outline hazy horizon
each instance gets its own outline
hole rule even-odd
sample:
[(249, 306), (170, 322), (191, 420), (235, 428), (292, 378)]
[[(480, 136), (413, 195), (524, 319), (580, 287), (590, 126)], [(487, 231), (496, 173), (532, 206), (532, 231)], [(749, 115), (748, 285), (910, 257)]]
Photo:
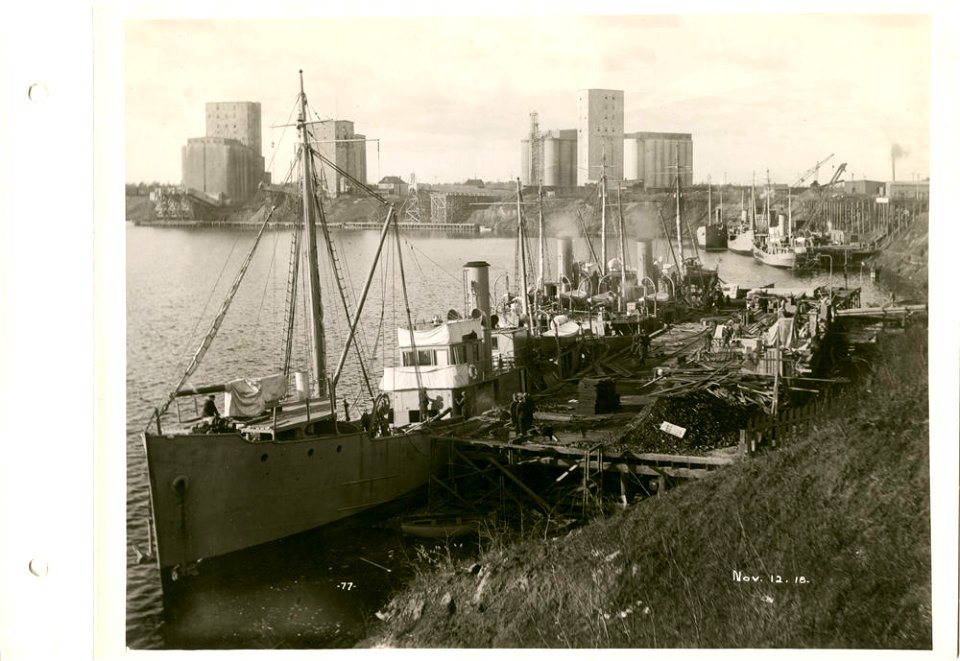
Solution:
[(877, 14), (789, 15), (696, 15), (409, 17), (361, 16), (290, 19), (197, 20), (128, 20), (124, 26), (126, 182), (181, 182), (180, 149), (188, 139), (204, 135), (206, 101), (254, 101), (262, 103), (263, 155), (275, 181), (283, 179), (292, 151), (293, 129), (271, 128), (289, 121), (298, 90), (298, 69), (303, 69), (307, 97), (318, 116), (350, 120), (368, 140), (367, 181), (415, 172), (420, 182), (505, 181), (520, 175), (520, 143), (529, 129), (529, 112), (538, 111), (541, 130), (576, 128), (576, 91), (585, 88), (621, 89), (625, 95), (624, 131), (684, 132), (694, 135), (694, 182), (750, 183), (752, 175), (787, 184), (831, 153), (836, 155), (821, 170), (821, 182), (841, 163), (847, 163), (846, 179), (890, 180), (892, 149), (900, 152), (896, 167), (898, 181), (929, 177), (930, 150), (932, 29), (930, 16)]

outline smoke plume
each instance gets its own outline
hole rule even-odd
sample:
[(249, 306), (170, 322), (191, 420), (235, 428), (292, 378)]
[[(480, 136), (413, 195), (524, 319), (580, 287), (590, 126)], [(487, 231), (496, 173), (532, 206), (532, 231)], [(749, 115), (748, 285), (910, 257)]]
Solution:
[(909, 151), (895, 142), (891, 147), (891, 158), (899, 158), (907, 155)]

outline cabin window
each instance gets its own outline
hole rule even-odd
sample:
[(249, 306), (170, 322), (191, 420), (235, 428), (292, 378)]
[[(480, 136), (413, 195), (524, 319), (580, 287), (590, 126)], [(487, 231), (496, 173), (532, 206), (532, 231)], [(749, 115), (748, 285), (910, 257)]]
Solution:
[(432, 350), (418, 350), (416, 353), (416, 360), (414, 351), (404, 351), (402, 355), (403, 366), (426, 365), (436, 365), (436, 352)]
[(491, 339), (491, 345), (492, 349), (498, 350), (499, 348), (499, 337), (497, 336), (492, 336)]
[(459, 364), (463, 364), (467, 362), (467, 354), (465, 345), (456, 345), (450, 347), (449, 364), (454, 365)]

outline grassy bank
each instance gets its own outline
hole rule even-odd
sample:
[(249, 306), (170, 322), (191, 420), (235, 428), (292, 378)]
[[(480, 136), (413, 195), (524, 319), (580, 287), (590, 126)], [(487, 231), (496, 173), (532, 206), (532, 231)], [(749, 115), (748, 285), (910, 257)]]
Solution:
[(927, 398), (927, 336), (924, 328), (913, 328), (903, 335), (886, 337), (871, 371), (849, 392), (835, 414), (822, 420), (808, 437), (787, 448), (736, 465), (696, 482), (689, 483), (559, 538), (531, 539), (489, 549), (472, 568), (452, 561), (419, 573), (383, 612), (385, 622), (360, 646), (461, 647), (615, 647), (929, 648), (931, 644), (930, 523)]

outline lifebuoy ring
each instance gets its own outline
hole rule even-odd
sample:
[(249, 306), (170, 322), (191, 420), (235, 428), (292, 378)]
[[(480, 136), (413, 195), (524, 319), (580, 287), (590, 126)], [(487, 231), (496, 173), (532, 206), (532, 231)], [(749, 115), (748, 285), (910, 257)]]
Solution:
[(476, 365), (470, 364), (468, 367), (468, 373), (470, 378), (474, 379), (478, 378), (479, 371)]

